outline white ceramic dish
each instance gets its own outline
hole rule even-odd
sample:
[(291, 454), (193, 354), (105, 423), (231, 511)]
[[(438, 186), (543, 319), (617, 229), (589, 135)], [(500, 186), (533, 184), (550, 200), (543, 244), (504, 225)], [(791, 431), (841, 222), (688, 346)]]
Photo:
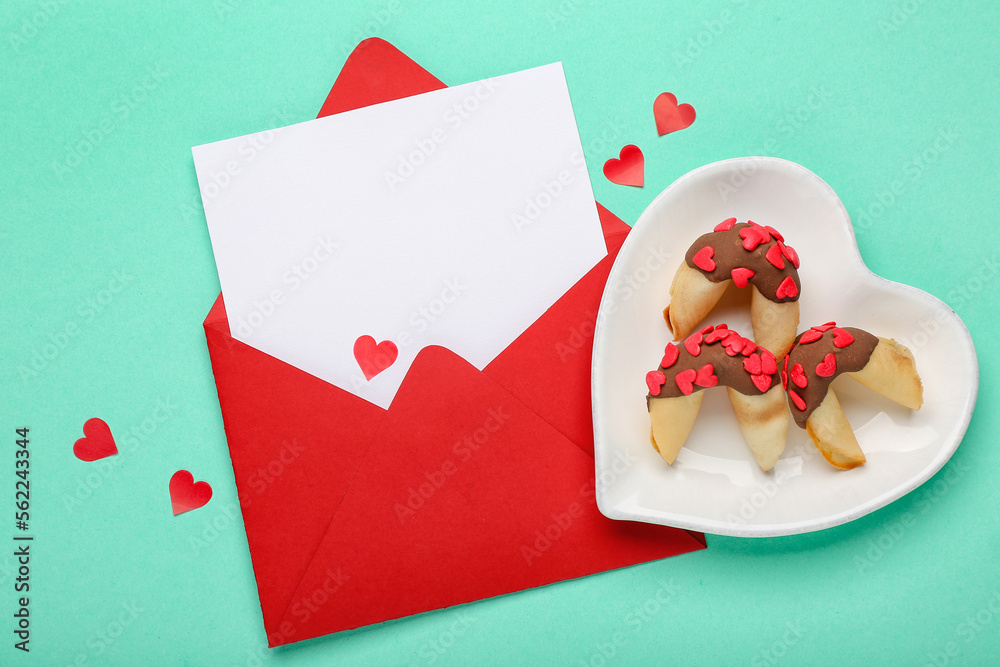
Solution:
[[(685, 174), (660, 194), (642, 214), (620, 250), (604, 291), (595, 334), (592, 379), (598, 507), (609, 518), (649, 522), (731, 536), (776, 536), (810, 532), (848, 522), (894, 501), (922, 484), (944, 465), (957, 448), (969, 423), (978, 391), (978, 363), (970, 335), (959, 317), (944, 303), (923, 291), (874, 276), (861, 260), (850, 219), (839, 198), (824, 181), (800, 165), (775, 158), (749, 157), (716, 162)], [(903, 408), (847, 378), (838, 378), (833, 385), (869, 462), (853, 471), (837, 471), (824, 460), (803, 430), (791, 423), (786, 450), (773, 470), (765, 474), (757, 467), (742, 437), (724, 390), (708, 390), (694, 429), (673, 466), (668, 466), (650, 444), (644, 375), (656, 367), (670, 334), (661, 316), (673, 276), (691, 242), (731, 216), (776, 227), (801, 256), (800, 330), (831, 320), (901, 341), (912, 350), (925, 387), (924, 406), (918, 413)], [(731, 287), (704, 324), (724, 323), (750, 337), (748, 292)]]

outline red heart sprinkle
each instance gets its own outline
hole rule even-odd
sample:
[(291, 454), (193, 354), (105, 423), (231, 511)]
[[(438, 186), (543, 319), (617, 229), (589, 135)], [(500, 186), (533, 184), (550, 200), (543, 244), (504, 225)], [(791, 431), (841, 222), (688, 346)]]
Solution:
[(833, 329), (833, 342), (835, 347), (840, 348), (846, 347), (855, 341), (854, 337), (844, 329), (838, 328)]
[(822, 337), (822, 333), (813, 329), (810, 329), (803, 333), (799, 339), (798, 344), (807, 344), (816, 341)]
[(729, 336), (723, 341), (723, 344), (726, 348), (726, 352), (728, 356), (734, 356), (740, 352), (744, 345), (744, 340), (742, 336), (735, 331), (731, 331)]
[(820, 332), (824, 332), (836, 326), (836, 323), (831, 321), (826, 323), (822, 325), (816, 326), (811, 327), (812, 330)]
[(772, 236), (780, 243), (784, 241), (783, 236), (776, 230), (770, 226), (765, 226), (765, 230)]
[(696, 115), (695, 109), (689, 104), (678, 104), (675, 94), (664, 92), (657, 96), (653, 105), (653, 110), (657, 131), (660, 136), (687, 128), (695, 121)]
[(657, 370), (655, 371), (651, 371), (646, 374), (646, 383), (651, 395), (656, 396), (660, 395), (661, 388), (667, 379), (663, 372)]
[(679, 354), (679, 350), (673, 343), (668, 343), (665, 348), (663, 357), (661, 361), (661, 366), (664, 368), (669, 368), (677, 361)]
[(642, 187), (644, 183), (644, 156), (637, 146), (629, 144), (622, 148), (618, 159), (613, 158), (606, 161), (603, 170), (604, 174), (608, 180), (616, 184), (627, 186)]
[(709, 325), (705, 327), (699, 332), (703, 335), (703, 336), (708, 334), (716, 327), (713, 325)]
[(720, 379), (714, 374), (714, 368), (712, 364), (706, 364), (698, 370), (694, 383), (702, 387), (713, 387), (717, 385)]
[(733, 217), (725, 220), (717, 225), (714, 229), (715, 232), (720, 232), (729, 231), (736, 223), (737, 218)]
[(762, 374), (757, 375), (752, 375), (751, 380), (761, 392), (767, 392), (771, 385), (772, 381), (772, 377), (770, 375)]
[(788, 387), (788, 383), (789, 379), (787, 371), (784, 369), (782, 369), (781, 374), (781, 378), (783, 389), (787, 391)]
[(765, 258), (774, 266), (778, 269), (784, 269), (785, 264), (780, 251), (777, 245), (772, 245), (765, 254)]
[(792, 383), (793, 383), (800, 388), (806, 388), (808, 381), (804, 373), (804, 369), (802, 365), (796, 362), (792, 367), (789, 377)]
[(745, 370), (752, 375), (759, 375), (761, 372), (761, 357), (757, 354), (753, 354), (744, 358), (743, 365)]
[(716, 262), (712, 258), (715, 252), (713, 247), (709, 246), (705, 246), (693, 256), (693, 262), (696, 267), (708, 272), (714, 271), (716, 267)]
[(826, 378), (831, 377), (835, 374), (837, 365), (836, 360), (836, 356), (832, 353), (828, 353), (824, 358), (823, 362), (822, 362), (816, 366), (816, 372), (818, 376)]
[(693, 369), (688, 369), (679, 373), (675, 377), (675, 382), (683, 395), (690, 395), (693, 390), (693, 383), (697, 377), (697, 372)]
[(759, 226), (754, 223), (750, 222), (750, 226), (742, 228), (739, 233), (744, 240), (743, 245), (744, 249), (748, 251), (752, 251), (756, 249), (758, 245), (766, 242), (765, 237), (766, 232)]
[(786, 276), (784, 280), (779, 285), (776, 291), (776, 297), (780, 299), (787, 297), (794, 297), (798, 295), (798, 288), (791, 276)]
[(685, 349), (693, 356), (698, 356), (700, 353), (700, 346), (703, 341), (703, 336), (700, 332), (690, 335), (684, 342)]
[(119, 453), (109, 427), (104, 421), (98, 418), (91, 418), (86, 421), (83, 426), (84, 437), (77, 440), (74, 445), (73, 450), (75, 456), (82, 461), (94, 461)]
[(735, 285), (739, 288), (746, 287), (750, 279), (755, 275), (754, 271), (748, 268), (738, 267), (731, 270), (731, 276)]
[(799, 257), (794, 249), (790, 246), (786, 246), (779, 242), (779, 246), (783, 255), (789, 260), (796, 269), (798, 269), (800, 265), (799, 262)]
[(353, 350), (355, 358), (368, 381), (392, 365), (397, 358), (398, 350), (395, 344), (390, 341), (383, 341), (376, 344), (375, 339), (367, 335), (363, 335), (356, 340)]
[(740, 351), (741, 355), (748, 355), (752, 353), (756, 350), (758, 346), (751, 340), (747, 338), (742, 338), (743, 345)]
[(768, 375), (772, 375), (777, 372), (777, 363), (773, 354), (768, 350), (761, 348), (761, 372)]
[(796, 408), (801, 411), (805, 411), (807, 406), (804, 400), (793, 390), (789, 390), (788, 393)]
[(212, 490), (210, 485), (205, 481), (194, 482), (193, 476), (188, 470), (178, 470), (171, 478), (169, 484), (169, 491), (171, 499), (173, 512), (175, 516), (185, 512), (199, 508), (208, 503), (212, 496)]
[(703, 342), (707, 344), (711, 344), (728, 337), (733, 332), (730, 332), (725, 324), (721, 324), (716, 326), (714, 330), (705, 337)]

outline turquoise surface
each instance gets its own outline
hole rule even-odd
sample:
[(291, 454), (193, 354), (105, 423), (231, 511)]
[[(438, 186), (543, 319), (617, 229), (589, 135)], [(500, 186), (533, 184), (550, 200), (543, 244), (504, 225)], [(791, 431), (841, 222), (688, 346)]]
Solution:
[[(1000, 114), (997, 78), (999, 6), (988, 2), (805, 3), (793, 2), (511, 2), (493, 5), (411, 1), (282, 3), (257, 0), (154, 3), (40, 0), (0, 6), (0, 246), (3, 250), (0, 385), (0, 541), (14, 545), (15, 427), (30, 427), (31, 527), (30, 654), (14, 649), (17, 565), (13, 546), (0, 549), (0, 664), (380, 665), (395, 664), (992, 664), (1000, 654), (1000, 462), (995, 318), (998, 311)], [(854, 219), (861, 255), (874, 273), (930, 292), (954, 306), (977, 342), (982, 379), (978, 406), (962, 446), (941, 473), (910, 496), (848, 525), (797, 537), (753, 540), (711, 537), (705, 551), (271, 650), (267, 648), (201, 321), (220, 290), (195, 178), (190, 146), (313, 118), (352, 47), (371, 34), (386, 38), (449, 85), (563, 60), (597, 199), (629, 223), (674, 179), (697, 166), (729, 157), (766, 153), (802, 163), (832, 185)], [(85, 464), (70, 452), (84, 421), (97, 415), (113, 426), (121, 455)], [(215, 495), (205, 508), (174, 518), (165, 483), (179, 467), (212, 484)], [(646, 157), (645, 188), (618, 187), (602, 177), (602, 164), (628, 142), (639, 145)], [(652, 99), (665, 90), (697, 108), (697, 121), (683, 132), (657, 137), (651, 111)]]

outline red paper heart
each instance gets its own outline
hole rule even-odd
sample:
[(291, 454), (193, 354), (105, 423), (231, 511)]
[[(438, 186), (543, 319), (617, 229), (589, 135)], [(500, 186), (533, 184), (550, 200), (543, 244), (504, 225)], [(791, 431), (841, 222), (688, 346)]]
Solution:
[(367, 380), (371, 379), (392, 365), (397, 358), (398, 350), (395, 344), (390, 341), (383, 341), (377, 344), (374, 338), (364, 334), (356, 340), (353, 350), (356, 359)]
[(855, 339), (850, 333), (843, 329), (839, 328), (835, 328), (833, 331), (833, 345), (838, 348), (843, 348), (853, 343)]
[(695, 109), (689, 104), (678, 105), (675, 94), (664, 92), (655, 99), (653, 106), (653, 111), (658, 134), (663, 135), (687, 128), (695, 121), (696, 115)]
[(661, 361), (661, 366), (664, 368), (669, 368), (677, 361), (679, 354), (679, 349), (671, 343), (668, 343), (665, 348), (663, 357)]
[(694, 255), (693, 262), (696, 267), (708, 272), (714, 271), (716, 267), (716, 263), (712, 258), (715, 252), (713, 247), (709, 246), (705, 246)]
[(828, 353), (824, 358), (823, 362), (822, 362), (816, 366), (816, 372), (818, 376), (826, 378), (831, 377), (835, 374), (837, 366), (836, 357), (833, 353)]
[(169, 489), (173, 512), (175, 516), (185, 512), (199, 508), (208, 503), (212, 496), (212, 490), (210, 485), (205, 481), (194, 482), (193, 476), (188, 470), (179, 470), (170, 478)]
[(735, 284), (739, 289), (747, 286), (749, 279), (755, 275), (754, 271), (748, 268), (739, 267), (732, 269), (731, 276)]
[(757, 388), (762, 392), (767, 392), (771, 386), (772, 378), (770, 375), (762, 374), (752, 375), (751, 379)]
[(780, 270), (785, 268), (785, 262), (777, 244), (770, 247), (764, 257), (775, 267)]
[(646, 374), (646, 383), (651, 395), (656, 396), (660, 395), (661, 387), (666, 382), (666, 377), (664, 373), (658, 370), (656, 371), (651, 371)]
[(675, 377), (675, 382), (683, 395), (690, 395), (693, 390), (693, 384), (697, 377), (697, 372), (693, 369), (688, 369), (679, 373)]
[(634, 145), (627, 145), (622, 148), (618, 159), (613, 158), (606, 161), (603, 168), (604, 174), (608, 180), (616, 184), (637, 187), (642, 187), (644, 183), (644, 158), (640, 149)]
[(119, 453), (109, 427), (104, 421), (98, 418), (91, 418), (86, 421), (83, 427), (84, 437), (77, 440), (74, 445), (73, 450), (76, 457), (83, 461), (94, 461)]
[(729, 231), (735, 225), (737, 220), (735, 217), (731, 217), (718, 224), (714, 229), (715, 232), (720, 232)]
[(786, 276), (784, 280), (779, 285), (776, 291), (776, 298), (795, 297), (798, 293), (798, 288), (791, 276)]
[(713, 387), (717, 385), (720, 379), (714, 374), (714, 368), (712, 364), (706, 364), (698, 370), (694, 383), (695, 384), (701, 387)]
[(808, 381), (804, 373), (804, 367), (799, 363), (794, 363), (789, 374), (790, 381), (800, 388), (806, 388)]

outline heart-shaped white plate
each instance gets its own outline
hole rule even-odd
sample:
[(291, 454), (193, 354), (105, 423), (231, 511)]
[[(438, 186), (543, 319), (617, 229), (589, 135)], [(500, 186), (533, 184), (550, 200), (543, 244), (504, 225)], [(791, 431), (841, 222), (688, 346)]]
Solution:
[[(656, 198), (638, 220), (619, 252), (604, 291), (595, 333), (592, 378), (598, 507), (609, 518), (649, 522), (731, 536), (780, 536), (814, 531), (852, 521), (901, 497), (929, 479), (954, 453), (968, 427), (978, 391), (978, 362), (969, 332), (952, 309), (928, 293), (875, 276), (862, 262), (848, 213), (827, 183), (800, 165), (775, 158), (750, 157), (715, 162), (683, 175)], [(842, 376), (833, 384), (867, 458), (867, 464), (851, 471), (837, 471), (824, 460), (803, 430), (791, 423), (786, 449), (773, 471), (761, 472), (743, 439), (724, 390), (708, 390), (693, 430), (672, 467), (650, 445), (644, 374), (655, 368), (671, 336), (662, 317), (672, 278), (690, 243), (721, 221), (732, 216), (776, 227), (801, 257), (800, 330), (832, 320), (902, 342), (912, 350), (925, 388), (923, 408), (914, 413)], [(731, 288), (703, 324), (723, 323), (750, 337), (748, 290)]]

